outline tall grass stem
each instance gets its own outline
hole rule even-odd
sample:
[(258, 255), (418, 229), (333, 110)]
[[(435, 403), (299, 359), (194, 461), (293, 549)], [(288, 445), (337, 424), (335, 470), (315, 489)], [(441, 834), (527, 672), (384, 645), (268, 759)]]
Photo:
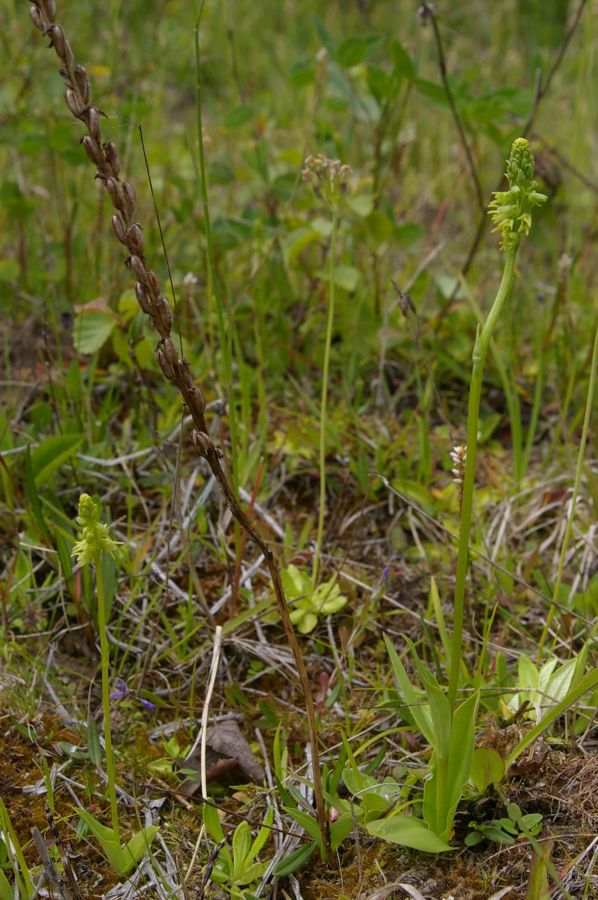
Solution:
[(320, 413), (319, 466), (320, 483), (318, 525), (312, 579), (313, 589), (317, 587), (321, 558), (326, 508), (326, 459), (327, 405), (329, 382), (331, 348), (335, 306), (335, 281), (336, 253), (339, 213), (338, 205), (333, 205), (332, 210), (332, 223), (329, 266), (329, 277), (328, 308), (325, 342), (323, 374)]

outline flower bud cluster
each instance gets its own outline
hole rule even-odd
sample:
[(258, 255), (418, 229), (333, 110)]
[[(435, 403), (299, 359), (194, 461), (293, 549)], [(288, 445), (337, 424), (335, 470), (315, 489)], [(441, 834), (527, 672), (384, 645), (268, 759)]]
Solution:
[(341, 197), (346, 191), (352, 170), (350, 166), (342, 163), (338, 160), (331, 160), (322, 155), (310, 155), (305, 160), (301, 174), (303, 179), (310, 184), (317, 197), (323, 200), (331, 207), (338, 207)]
[(518, 138), (513, 143), (507, 166), (506, 176), (509, 184), (509, 190), (495, 192), (493, 199), (489, 205), (489, 211), (494, 225), (493, 232), (500, 231), (502, 236), (501, 245), (502, 249), (516, 249), (524, 235), (528, 235), (531, 228), (532, 220), (531, 212), (534, 207), (544, 203), (548, 197), (536, 190), (537, 184), (533, 178), (534, 170), (534, 159), (528, 141), (523, 138)]

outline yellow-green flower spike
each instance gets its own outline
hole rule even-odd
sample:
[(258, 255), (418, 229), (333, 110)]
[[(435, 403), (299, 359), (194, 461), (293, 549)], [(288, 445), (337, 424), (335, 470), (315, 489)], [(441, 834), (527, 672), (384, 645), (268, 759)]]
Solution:
[(509, 190), (495, 192), (494, 197), (488, 207), (494, 226), (493, 232), (500, 231), (502, 236), (501, 247), (506, 250), (517, 248), (523, 236), (529, 234), (532, 222), (531, 212), (534, 207), (543, 204), (548, 198), (536, 190), (537, 184), (533, 178), (534, 170), (534, 158), (528, 142), (525, 138), (517, 138), (513, 143), (508, 161), (506, 175), (509, 185)]
[(77, 522), (81, 527), (79, 540), (73, 547), (72, 556), (77, 558), (79, 565), (83, 565), (97, 561), (102, 551), (113, 556), (120, 543), (112, 539), (109, 534), (108, 525), (99, 522), (100, 511), (99, 506), (88, 494), (82, 493), (79, 500)]

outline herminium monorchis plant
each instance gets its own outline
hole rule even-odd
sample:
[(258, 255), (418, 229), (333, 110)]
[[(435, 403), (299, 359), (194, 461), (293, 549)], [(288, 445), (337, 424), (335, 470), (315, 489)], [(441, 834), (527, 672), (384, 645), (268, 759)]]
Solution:
[(455, 706), (461, 666), (465, 586), (468, 564), (479, 420), (484, 365), (491, 338), (502, 310), (513, 289), (516, 257), (523, 237), (529, 234), (532, 222), (532, 210), (546, 201), (546, 196), (538, 192), (534, 174), (534, 158), (527, 140), (519, 137), (513, 143), (507, 165), (508, 190), (496, 192), (488, 208), (496, 231), (501, 233), (501, 246), (505, 255), (503, 272), (497, 295), (482, 328), (478, 325), (473, 353), (473, 360), (469, 399), (461, 510), (461, 518), (455, 593), (453, 635), (448, 697), (452, 710)]
[(267, 564), (274, 588), (278, 609), (297, 669), (305, 704), (312, 748), (314, 791), (318, 824), (325, 843), (329, 847), (329, 832), (324, 803), (317, 738), (318, 733), (313, 696), (304, 661), (290, 617), (277, 563), (268, 544), (261, 538), (238, 502), (221, 465), (222, 453), (212, 441), (205, 418), (205, 401), (200, 387), (196, 384), (187, 361), (180, 356), (171, 337), (172, 314), (168, 300), (162, 293), (159, 277), (148, 265), (144, 253), (143, 231), (135, 219), (136, 198), (130, 182), (120, 179), (121, 163), (116, 143), (102, 140), (99, 108), (92, 104), (90, 79), (84, 67), (75, 63), (74, 54), (61, 26), (56, 23), (56, 0), (33, 0), (30, 9), (32, 20), (40, 32), (48, 37), (61, 63), (61, 74), (66, 85), (65, 100), (71, 112), (88, 130), (80, 141), (97, 171), (96, 177), (104, 185), (115, 209), (112, 225), (115, 235), (128, 251), (126, 263), (136, 280), (135, 291), (140, 307), (147, 315), (160, 337), (156, 354), (163, 376), (177, 387), (193, 419), (194, 429), (191, 436), (193, 446), (206, 461), (221, 488), (226, 503), (233, 515), (258, 546)]
[(125, 847), (121, 847), (120, 827), (116, 794), (116, 766), (111, 734), (110, 699), (109, 650), (107, 636), (107, 620), (103, 573), (103, 555), (114, 556), (119, 544), (110, 537), (108, 525), (100, 521), (100, 507), (88, 494), (83, 493), (79, 500), (77, 523), (80, 527), (79, 539), (73, 547), (72, 554), (81, 566), (93, 564), (95, 568), (99, 635), (100, 641), (102, 697), (107, 788), (111, 810), (112, 827), (108, 828), (97, 820), (89, 811), (82, 809), (78, 812), (99, 842), (118, 875), (124, 875), (141, 859), (158, 830), (156, 826), (145, 827), (135, 834)]
[(351, 168), (337, 160), (331, 160), (321, 155), (306, 157), (301, 175), (310, 184), (317, 197), (325, 202), (331, 212), (332, 217), (331, 240), (329, 254), (329, 283), (328, 310), (324, 358), (320, 413), (320, 431), (319, 452), (320, 486), (319, 511), (315, 553), (312, 574), (312, 586), (315, 591), (317, 586), (323, 537), (326, 506), (326, 446), (327, 404), (332, 333), (334, 319), (336, 250), (338, 227), (342, 197), (346, 191)]
[(495, 227), (501, 234), (501, 246), (505, 253), (504, 270), (497, 295), (482, 329), (478, 326), (474, 348), (469, 399), (466, 446), (455, 448), (452, 456), (461, 490), (461, 521), (456, 581), (453, 633), (450, 652), (448, 696), (431, 672), (419, 659), (414, 647), (410, 644), (412, 657), (425, 691), (412, 684), (398, 655), (388, 639), (387, 644), (394, 674), (406, 711), (432, 748), (429, 775), (424, 784), (421, 817), (397, 815), (367, 823), (370, 834), (424, 851), (437, 852), (450, 849), (455, 812), (470, 774), (474, 748), (478, 698), (477, 691), (462, 702), (456, 703), (462, 662), (462, 639), (465, 587), (468, 563), (480, 405), (484, 364), (491, 337), (501, 312), (513, 288), (516, 258), (522, 238), (530, 231), (532, 209), (547, 199), (536, 190), (536, 183), (533, 179), (534, 161), (528, 142), (520, 137), (513, 144), (507, 167), (508, 190), (496, 193), (489, 207)]

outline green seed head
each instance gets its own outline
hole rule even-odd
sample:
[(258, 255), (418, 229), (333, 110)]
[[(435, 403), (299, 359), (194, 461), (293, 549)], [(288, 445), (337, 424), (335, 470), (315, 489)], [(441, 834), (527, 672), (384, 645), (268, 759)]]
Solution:
[(531, 210), (545, 202), (547, 197), (536, 190), (537, 184), (533, 178), (534, 170), (534, 158), (527, 140), (519, 137), (513, 143), (507, 165), (506, 175), (509, 185), (509, 190), (496, 192), (489, 206), (489, 210), (494, 226), (493, 232), (500, 231), (502, 236), (501, 245), (502, 249), (516, 249), (524, 235), (529, 234), (532, 222)]
[(103, 551), (113, 557), (120, 542), (113, 540), (109, 535), (108, 525), (99, 522), (100, 511), (99, 506), (87, 493), (83, 493), (79, 499), (77, 523), (80, 527), (80, 540), (73, 546), (72, 555), (77, 558), (78, 564), (83, 565), (97, 561)]

